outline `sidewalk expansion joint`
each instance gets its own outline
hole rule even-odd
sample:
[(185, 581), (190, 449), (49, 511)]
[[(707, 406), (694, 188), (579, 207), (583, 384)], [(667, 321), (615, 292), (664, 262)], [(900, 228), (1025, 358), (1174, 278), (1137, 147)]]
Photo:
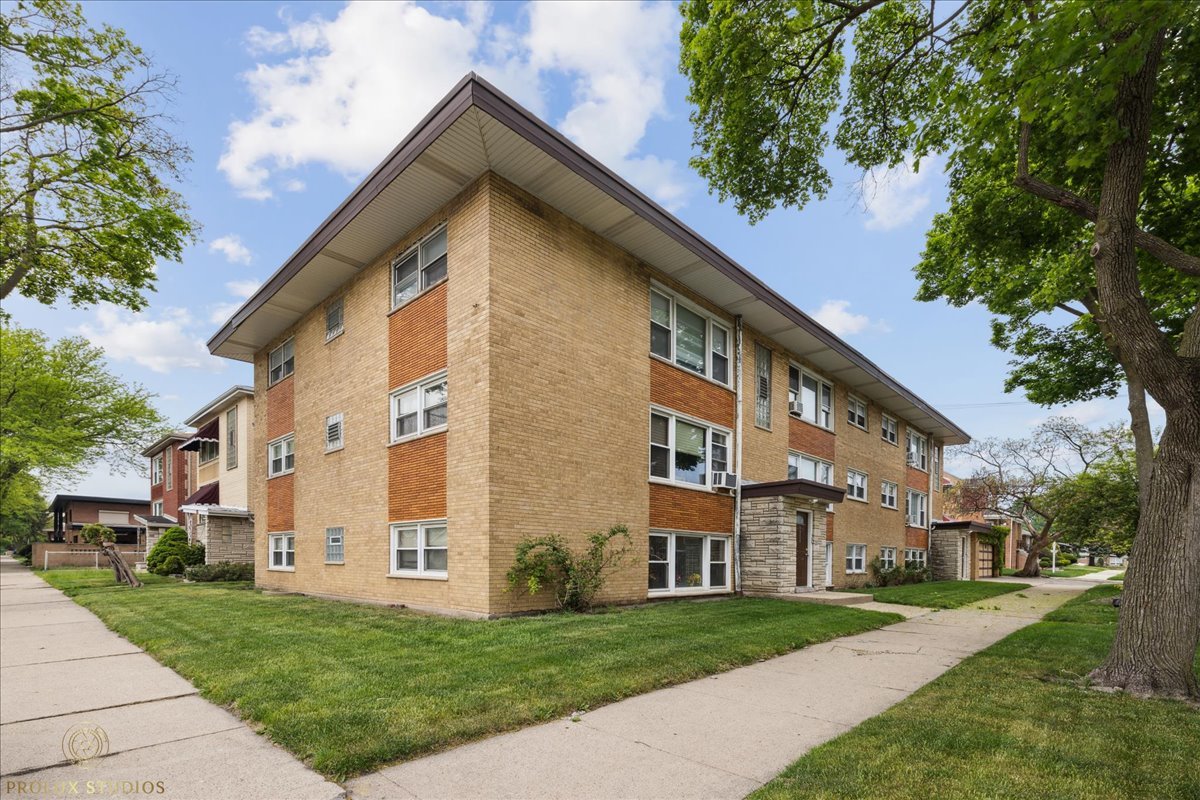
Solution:
[(112, 705), (85, 709), (80, 709), (61, 713), (10, 721), (0, 724), (0, 727), (10, 725), (91, 713), (107, 710), (159, 702), (169, 700), (198, 695), (198, 689), (193, 691), (179, 694), (134, 701)]

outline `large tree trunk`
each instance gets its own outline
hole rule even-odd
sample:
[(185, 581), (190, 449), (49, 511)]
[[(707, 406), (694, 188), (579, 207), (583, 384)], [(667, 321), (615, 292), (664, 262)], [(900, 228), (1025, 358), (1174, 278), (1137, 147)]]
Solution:
[(1016, 571), (1015, 576), (1035, 578), (1040, 576), (1040, 555), (1043, 548), (1038, 548), (1035, 544), (1027, 555), (1024, 565), (1020, 569)]
[(1200, 412), (1169, 414), (1153, 472), (1149, 502), (1142, 511), (1125, 581), (1117, 633), (1106, 661), (1090, 675), (1097, 684), (1141, 695), (1200, 697), (1193, 666), (1200, 640)]

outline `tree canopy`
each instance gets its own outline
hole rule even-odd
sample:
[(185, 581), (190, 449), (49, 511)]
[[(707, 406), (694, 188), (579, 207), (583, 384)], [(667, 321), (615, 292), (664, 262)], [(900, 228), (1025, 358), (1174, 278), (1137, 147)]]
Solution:
[(106, 301), (137, 310), (145, 306), (145, 291), (154, 289), (156, 260), (179, 260), (196, 227), (181, 196), (172, 188), (191, 152), (167, 130), (165, 110), (174, 89), (174, 78), (156, 69), (148, 56), (119, 29), (89, 26), (79, 5), (58, 0), (19, 0), (0, 12), (0, 299), (16, 292), (49, 305), (63, 298), (76, 306)]

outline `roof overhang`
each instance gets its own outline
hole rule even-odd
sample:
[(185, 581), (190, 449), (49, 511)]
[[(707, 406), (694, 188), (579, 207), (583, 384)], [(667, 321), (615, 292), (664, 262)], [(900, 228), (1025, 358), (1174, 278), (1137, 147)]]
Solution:
[(764, 333), (851, 390), (951, 445), (970, 441), (964, 431), (857, 351), (808, 316), (671, 214), (473, 72), (467, 75), (321, 224), (304, 243), (225, 324), (207, 343), (214, 355), (251, 362), (255, 354), (488, 170), (520, 187)]
[(142, 451), (141, 455), (145, 457), (153, 456), (163, 449), (172, 442), (177, 441), (186, 441), (191, 434), (184, 432), (174, 432), (164, 436)]
[(791, 479), (779, 481), (746, 484), (740, 487), (742, 499), (763, 497), (792, 496), (827, 503), (840, 503), (844, 500), (845, 490), (838, 487), (807, 479)]
[(186, 420), (184, 424), (194, 427), (198, 427), (200, 423), (212, 415), (221, 411), (227, 406), (232, 404), (245, 397), (253, 398), (254, 392), (253, 387), (235, 385), (210, 402)]
[(170, 527), (177, 524), (177, 520), (166, 515), (162, 515), (158, 516), (150, 515), (143, 516), (139, 515), (134, 515), (133, 519), (144, 527), (155, 528)]
[(932, 523), (932, 527), (936, 530), (955, 530), (973, 533), (982, 533), (987, 534), (992, 532), (993, 526), (973, 520), (953, 520), (949, 521), (936, 521)]

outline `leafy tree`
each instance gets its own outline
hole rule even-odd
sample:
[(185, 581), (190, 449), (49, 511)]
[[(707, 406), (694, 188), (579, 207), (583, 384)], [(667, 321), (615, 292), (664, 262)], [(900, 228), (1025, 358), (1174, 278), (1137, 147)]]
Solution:
[(194, 224), (180, 195), (170, 187), (191, 153), (164, 128), (164, 109), (175, 89), (172, 76), (155, 70), (150, 60), (120, 29), (89, 27), (80, 6), (60, 0), (25, 0), (7, 5), (0, 19), (0, 300), (15, 291), (49, 305), (64, 297), (76, 306), (106, 301), (137, 310), (145, 306), (144, 290), (153, 289), (156, 259), (180, 260), (183, 245), (193, 238)]
[(1132, 452), (1127, 448), (1118, 448), (1111, 456), (1093, 464), (1089, 470), (1066, 481), (1061, 488), (1063, 512), (1059, 524), (1062, 541), (1097, 552), (1113, 552), (1126, 555), (1130, 552), (1139, 520), (1138, 479)]
[(48, 505), (42, 495), (40, 485), (31, 474), (18, 474), (12, 480), (0, 500), (0, 537), (15, 551), (21, 549), (25, 544), (41, 540), (46, 522), (49, 516)]
[(145, 468), (139, 452), (162, 432), (164, 420), (150, 402), (151, 395), (138, 384), (126, 385), (106, 368), (102, 351), (79, 338), (65, 338), (51, 345), (42, 333), (10, 324), (0, 327), (0, 508), (12, 492), (28, 490), (28, 480), (69, 482), (103, 459), (119, 470)]
[[(1189, 482), (1200, 470), (1200, 233), (1195, 212), (1200, 183), (1200, 4), (1159, 0), (969, 0), (953, 5), (924, 0), (772, 0), (748, 3), (692, 0), (683, 4), (682, 67), (690, 81), (698, 156), (693, 163), (718, 193), (756, 220), (779, 204), (798, 206), (827, 193), (831, 179), (819, 160), (831, 142), (863, 170), (945, 157), (950, 181), (950, 208), (933, 222), (919, 269), (923, 299), (980, 300), (999, 316), (994, 340), (1018, 356), (1009, 382), (1042, 403), (1115, 392), (1122, 378), (1128, 383), (1143, 502), (1122, 613), (1110, 656), (1091, 677), (1102, 685), (1148, 694), (1200, 696), (1192, 665), (1200, 634), (1200, 523)], [(1168, 421), (1155, 451), (1144, 406), (1146, 392), (1163, 407)]]
[[(507, 575), (510, 590), (523, 589), (531, 595), (535, 595), (546, 589), (553, 591), (557, 608), (580, 612), (589, 610), (611, 571), (617, 568), (623, 559), (628, 546), (629, 534), (625, 525), (618, 525), (606, 530), (588, 534), (588, 548), (581, 553), (574, 552), (560, 535), (525, 538), (517, 544), (514, 564)], [(619, 549), (613, 546), (613, 539), (622, 539)]]

